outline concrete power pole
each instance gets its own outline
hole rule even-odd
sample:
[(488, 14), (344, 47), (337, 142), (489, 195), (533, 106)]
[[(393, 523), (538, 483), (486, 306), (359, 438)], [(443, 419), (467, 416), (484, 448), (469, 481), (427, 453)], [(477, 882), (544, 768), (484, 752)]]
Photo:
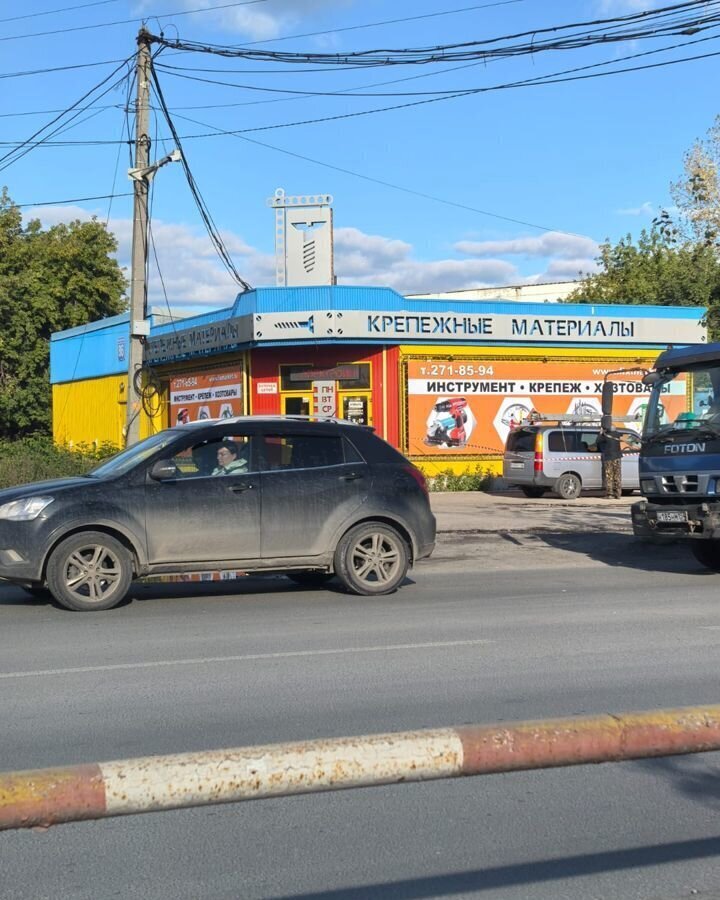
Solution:
[(137, 37), (138, 49), (136, 71), (137, 88), (136, 97), (135, 154), (135, 169), (130, 173), (134, 186), (134, 203), (132, 249), (130, 305), (130, 334), (128, 358), (126, 445), (130, 446), (139, 440), (142, 405), (141, 397), (136, 388), (136, 375), (143, 365), (144, 340), (148, 333), (146, 318), (147, 308), (147, 287), (146, 274), (148, 231), (148, 208), (149, 180), (145, 175), (149, 167), (150, 144), (149, 123), (150, 67), (151, 63), (149, 34), (142, 28)]

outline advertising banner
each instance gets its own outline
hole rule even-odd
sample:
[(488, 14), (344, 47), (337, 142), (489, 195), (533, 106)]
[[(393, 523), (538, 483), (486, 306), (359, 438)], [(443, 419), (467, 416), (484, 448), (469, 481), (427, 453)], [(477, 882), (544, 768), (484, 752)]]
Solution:
[[(408, 394), (408, 455), (445, 455), (502, 454), (509, 431), (525, 422), (532, 411), (554, 415), (600, 415), (602, 383), (606, 372), (625, 367), (624, 362), (529, 361), (473, 359), (465, 358), (452, 360), (410, 360), (406, 361)], [(651, 387), (642, 384), (642, 371), (612, 376), (615, 387), (614, 416), (634, 416), (640, 429)], [(668, 417), (673, 417), (686, 408), (685, 380), (677, 379), (666, 386), (663, 406)]]
[(241, 369), (236, 369), (192, 374), (173, 377), (170, 382), (170, 424), (175, 425), (202, 420), (229, 418), (244, 414), (242, 390), (243, 378)]

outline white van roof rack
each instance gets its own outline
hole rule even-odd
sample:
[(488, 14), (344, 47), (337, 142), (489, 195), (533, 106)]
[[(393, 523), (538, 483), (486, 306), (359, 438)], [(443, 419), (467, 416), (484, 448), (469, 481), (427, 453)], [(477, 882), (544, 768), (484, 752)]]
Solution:
[[(600, 413), (594, 414), (546, 413), (531, 412), (523, 424), (533, 424), (545, 422), (559, 422), (565, 424), (597, 424), (601, 422), (602, 416)], [(635, 416), (612, 416), (613, 422), (622, 422), (627, 423), (634, 422), (638, 422)]]

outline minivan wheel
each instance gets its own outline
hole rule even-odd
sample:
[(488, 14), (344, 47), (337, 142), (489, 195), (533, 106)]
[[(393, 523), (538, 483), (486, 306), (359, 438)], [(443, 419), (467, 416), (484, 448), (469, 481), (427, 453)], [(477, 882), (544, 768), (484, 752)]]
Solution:
[(572, 473), (565, 473), (557, 479), (554, 488), (561, 498), (568, 500), (572, 500), (576, 499), (581, 495), (582, 485), (580, 478), (576, 475)]
[(343, 536), (336, 549), (334, 563), (335, 572), (343, 585), (351, 593), (370, 596), (388, 594), (395, 591), (405, 578), (409, 565), (409, 550), (406, 542), (395, 529), (382, 523), (369, 522), (358, 525)]
[(529, 498), (541, 498), (546, 493), (547, 489), (543, 487), (535, 486), (521, 486), (521, 490), (524, 495)]
[(716, 540), (709, 540), (699, 539), (690, 542), (691, 550), (696, 559), (707, 568), (715, 572), (720, 572), (720, 541)]
[(89, 531), (73, 535), (59, 544), (50, 557), (47, 568), (47, 584), (51, 593), (62, 606), (74, 611), (107, 610), (119, 604), (126, 597), (133, 575), (133, 567), (131, 555), (119, 541), (105, 533)]

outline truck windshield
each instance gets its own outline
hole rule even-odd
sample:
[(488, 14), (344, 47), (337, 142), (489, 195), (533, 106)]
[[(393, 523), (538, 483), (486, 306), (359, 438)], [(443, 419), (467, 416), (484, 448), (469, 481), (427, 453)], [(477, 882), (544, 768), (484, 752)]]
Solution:
[(653, 387), (648, 403), (643, 432), (644, 438), (675, 434), (681, 431), (702, 431), (720, 435), (720, 366), (710, 366), (706, 368), (672, 373)]

